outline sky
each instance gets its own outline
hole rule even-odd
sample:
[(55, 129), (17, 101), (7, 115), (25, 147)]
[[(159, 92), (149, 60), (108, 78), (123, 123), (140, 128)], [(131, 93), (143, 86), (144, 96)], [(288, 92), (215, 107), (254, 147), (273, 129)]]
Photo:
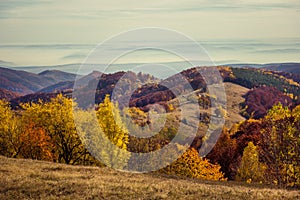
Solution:
[[(300, 57), (300, 0), (181, 0), (177, 1), (171, 0), (155, 0), (149, 1), (131, 0), (115, 1), (91, 0), (87, 1), (79, 0), (69, 0), (65, 1), (57, 0), (0, 0), (0, 59), (3, 63), (20, 66), (49, 65), (54, 65), (83, 62), (96, 45), (112, 37), (129, 30), (145, 27), (157, 27), (177, 31), (197, 41), (207, 52), (214, 63), (259, 63), (282, 62), (298, 62)], [(121, 62), (149, 62), (153, 57), (161, 61), (178, 61), (171, 56), (161, 56), (160, 52), (152, 53), (148, 51), (138, 57), (130, 56)], [(132, 37), (127, 44), (132, 45), (135, 41)], [(180, 41), (174, 41), (173, 44), (180, 46)], [(194, 51), (185, 45), (186, 51)], [(165, 41), (156, 41), (160, 43)]]

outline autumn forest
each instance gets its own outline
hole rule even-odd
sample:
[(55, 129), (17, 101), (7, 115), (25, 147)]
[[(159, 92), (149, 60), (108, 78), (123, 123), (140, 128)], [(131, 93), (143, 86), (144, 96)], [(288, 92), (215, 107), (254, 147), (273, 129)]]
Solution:
[[(159, 80), (147, 74), (130, 72), (121, 88), (120, 104), (114, 102), (111, 98), (112, 93), (117, 82), (126, 72), (107, 74), (95, 78), (95, 72), (91, 74), (88, 84), (96, 84), (95, 106), (87, 105), (79, 105), (71, 98), (74, 82), (70, 81), (62, 82), (58, 85), (48, 86), (47, 91), (21, 95), (11, 98), (4, 96), (0, 103), (0, 154), (7, 157), (40, 160), (76, 165), (96, 166), (101, 167), (108, 166), (114, 168), (132, 171), (152, 171), (157, 168), (159, 173), (205, 180), (228, 181), (238, 181), (271, 185), (287, 188), (300, 188), (300, 107), (299, 103), (300, 91), (298, 74), (260, 69), (219, 67), (225, 86), (239, 87), (241, 95), (227, 96), (227, 109), (220, 107), (215, 109), (210, 113), (212, 102), (219, 97), (209, 95), (204, 80), (195, 67), (181, 72), (193, 88), (193, 92), (185, 95), (184, 103), (187, 108), (192, 102), (198, 104), (200, 113), (198, 121), (199, 125), (196, 137), (192, 139), (192, 143), (185, 142), (171, 143), (176, 135), (179, 123), (183, 123), (186, 129), (188, 139), (190, 127), (188, 116), (180, 117), (179, 99), (168, 88), (163, 86), (170, 82), (173, 86), (172, 90), (184, 91), (181, 85), (174, 84), (174, 79)], [(198, 152), (206, 139), (205, 134), (212, 116), (224, 117), (226, 122), (216, 143), (211, 151), (201, 158)], [(138, 137), (144, 133), (139, 133), (141, 127), (146, 130), (154, 126), (148, 116), (157, 114), (162, 107), (165, 111), (165, 122), (159, 133), (151, 137)], [(133, 92), (128, 108), (122, 99), (131, 94), (125, 92), (131, 87), (139, 87)], [(82, 85), (79, 91), (84, 97), (93, 92)], [(167, 159), (162, 165), (153, 152), (160, 150), (160, 156)], [(140, 162), (131, 153), (145, 153)], [(158, 110), (150, 109), (153, 104), (159, 104)], [(99, 134), (97, 130), (100, 127), (104, 135)], [(125, 123), (131, 120), (135, 123)], [(165, 149), (166, 144), (171, 147)], [(145, 85), (140, 83), (147, 81)], [(87, 76), (81, 79), (86, 80)]]

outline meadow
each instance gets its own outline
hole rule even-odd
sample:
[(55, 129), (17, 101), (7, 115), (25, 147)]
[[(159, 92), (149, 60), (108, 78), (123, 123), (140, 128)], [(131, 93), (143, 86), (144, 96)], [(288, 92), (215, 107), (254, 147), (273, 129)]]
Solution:
[(121, 172), (105, 167), (100, 168), (98, 167), (74, 166), (49, 162), (24, 159), (13, 159), (0, 156), (0, 199), (258, 199), (290, 199), (292, 200), (300, 198), (300, 191), (296, 190), (282, 189), (260, 184), (250, 184), (230, 181), (226, 182), (214, 181), (205, 181), (197, 179), (181, 178), (174, 176), (155, 173), (150, 173), (146, 174)]

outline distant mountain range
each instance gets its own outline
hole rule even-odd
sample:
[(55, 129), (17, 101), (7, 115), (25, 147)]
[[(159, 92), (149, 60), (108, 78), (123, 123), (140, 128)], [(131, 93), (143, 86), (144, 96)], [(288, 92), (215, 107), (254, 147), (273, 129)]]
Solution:
[[(206, 84), (196, 68), (192, 68), (185, 70), (166, 79), (158, 79), (153, 76), (148, 74), (131, 72), (127, 73), (120, 71), (115, 73), (107, 74), (98, 71), (94, 71), (86, 75), (78, 75), (58, 70), (48, 70), (38, 73), (38, 74), (20, 70), (15, 70), (7, 68), (0, 68), (0, 99), (5, 99), (10, 100), (13, 106), (17, 106), (20, 102), (38, 101), (39, 98), (47, 101), (58, 93), (62, 93), (71, 97), (76, 77), (76, 83), (83, 100), (88, 96), (94, 95), (95, 99), (95, 104), (101, 102), (106, 94), (112, 94), (116, 85), (122, 76), (127, 75), (119, 87), (120, 93), (119, 97), (120, 107), (125, 101), (126, 97), (130, 96), (130, 106), (140, 107), (146, 111), (148, 110), (148, 105), (158, 102), (165, 106), (167, 101), (171, 100), (176, 96), (170, 90), (162, 85), (167, 85), (171, 86), (172, 91), (181, 91), (185, 86), (176, 83), (180, 78), (179, 74), (187, 79), (190, 85), (195, 90), (200, 90), (205, 93)], [(284, 93), (289, 93), (295, 96), (300, 96), (300, 76), (299, 71), (300, 67), (300, 63), (282, 63), (280, 64), (269, 64), (259, 65), (259, 69), (257, 69), (258, 65), (244, 64), (236, 65), (231, 65), (237, 68), (225, 67), (219, 67), (220, 72), (225, 82), (229, 82), (251, 89), (255, 89), (256, 87), (267, 86), (255, 93), (249, 98), (247, 103), (248, 107), (247, 113), (259, 111), (255, 116), (260, 117), (264, 115), (271, 105), (266, 104), (267, 100), (258, 98), (256, 94), (260, 94), (264, 93), (266, 97), (271, 96), (283, 96), (273, 102), (281, 101), (288, 102), (288, 106), (293, 106), (292, 99), (287, 100)], [(127, 90), (131, 88), (139, 88), (131, 93)], [(267, 89), (272, 86), (278, 90)], [(199, 69), (204, 69), (210, 67), (199, 67)], [(141, 84), (150, 81), (150, 83), (145, 85)], [(271, 91), (275, 94), (266, 94)], [(85, 107), (91, 106), (86, 103)]]
[(279, 64), (268, 64), (264, 66), (264, 68), (269, 70), (276, 71), (281, 71), (295, 74), (299, 74), (300, 76), (300, 64), (298, 63), (283, 63)]
[[(74, 74), (78, 74), (79, 68), (82, 75), (86, 75), (94, 71), (99, 71), (105, 73), (114, 73), (120, 71), (128, 71), (139, 72), (135, 70), (140, 68), (137, 66), (142, 66), (147, 63), (137, 63), (117, 64), (113, 64), (108, 66), (104, 64), (82, 64), (78, 63), (70, 64), (59, 65), (49, 66), (17, 66), (11, 62), (0, 61), (0, 66), (16, 70), (21, 70), (37, 74), (45, 71), (45, 69), (52, 71), (62, 71)], [(263, 68), (271, 70), (282, 71), (284, 72), (300, 74), (300, 63), (292, 62), (286, 63), (276, 63), (258, 64), (250, 63), (228, 64), (222, 64), (217, 66), (226, 66), (248, 68)], [(173, 73), (175, 71), (179, 72), (183, 70), (188, 69), (192, 67), (190, 63), (186, 62), (167, 62), (163, 63), (160, 63), (166, 66), (173, 69)], [(159, 78), (166, 78), (172, 75), (172, 70), (166, 68), (166, 70), (162, 70), (160, 71), (149, 69), (149, 71), (145, 72), (153, 75)], [(200, 62), (194, 61), (199, 64), (196, 66), (206, 66), (206, 64)]]
[[(76, 75), (75, 73), (65, 72), (64, 69), (75, 67), (75, 68), (80, 66), (80, 64), (67, 64), (69, 65), (50, 66), (49, 69), (38, 73), (33, 73), (28, 71), (32, 71), (35, 67), (18, 67), (0, 68), (0, 88), (22, 95), (38, 92), (48, 92), (61, 91), (73, 88), (74, 81), (76, 77), (81, 79), (80, 81), (82, 85), (86, 84), (93, 79), (97, 77), (101, 76), (102, 72), (94, 71), (84, 76), (82, 75)], [(246, 64), (227, 64), (221, 66), (226, 66), (248, 68), (259, 68), (267, 70), (286, 72), (279, 74), (296, 81), (300, 81), (300, 63), (281, 63), (259, 64)], [(92, 69), (94, 65), (86, 65), (87, 69), (85, 70)], [(172, 62), (171, 65), (180, 64), (178, 63)], [(40, 70), (46, 67), (38, 67)], [(112, 71), (117, 71), (117, 66), (116, 68)], [(4, 64), (12, 64), (6, 62)], [(185, 68), (186, 66), (182, 67)]]
[(60, 71), (57, 70), (53, 71), (48, 70), (43, 72), (39, 74), (36, 74), (25, 71), (16, 70), (5, 68), (0, 68), (0, 88), (4, 89), (21, 94), (27, 94), (36, 92), (42, 89), (51, 85), (56, 84), (63, 81), (72, 81), (76, 78), (76, 74), (73, 74)]
[(300, 74), (300, 63), (294, 63), (290, 62), (292, 63), (277, 63), (259, 64), (246, 64), (248, 63), (242, 64), (231, 64), (221, 65), (224, 66), (238, 67), (247, 68), (261, 68), (273, 71), (279, 71), (291, 73), (298, 74)]

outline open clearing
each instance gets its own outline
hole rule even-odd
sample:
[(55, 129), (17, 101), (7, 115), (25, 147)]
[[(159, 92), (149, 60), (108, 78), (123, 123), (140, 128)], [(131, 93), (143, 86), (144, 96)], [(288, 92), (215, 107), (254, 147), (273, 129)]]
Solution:
[(224, 182), (204, 181), (192, 179), (186, 179), (154, 173), (148, 174), (142, 174), (121, 172), (106, 168), (75, 166), (38, 161), (19, 159), (11, 159), (0, 156), (0, 199), (99, 199), (273, 199), (300, 199), (300, 190), (295, 190), (277, 189), (258, 185), (234, 182)]

